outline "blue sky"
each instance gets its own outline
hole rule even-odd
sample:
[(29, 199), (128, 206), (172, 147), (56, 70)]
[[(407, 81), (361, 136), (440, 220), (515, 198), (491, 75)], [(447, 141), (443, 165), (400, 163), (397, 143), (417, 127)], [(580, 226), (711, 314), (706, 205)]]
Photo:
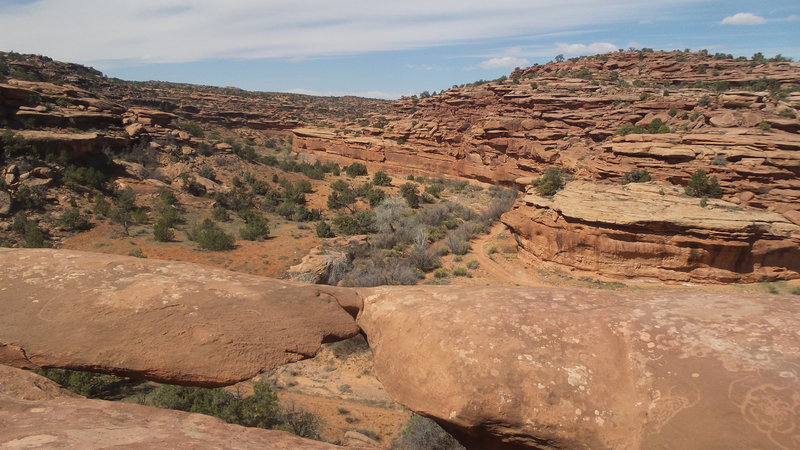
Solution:
[(505, 0), (499, 3), (482, 0), (407, 0), (399, 1), (351, 0), (0, 0), (0, 50), (43, 54), (59, 60), (91, 65), (112, 76), (130, 80), (158, 80), (238, 87), (251, 90), (300, 92), (321, 95), (355, 95), (388, 98), (441, 89), (480, 79), (492, 79), (509, 73), (515, 67), (547, 62), (560, 53), (568, 57), (605, 52), (615, 48), (648, 47), (667, 50), (688, 48), (750, 56), (758, 50), (770, 57), (778, 53), (800, 60), (800, 3), (796, 0), (759, 1), (679, 0), (657, 2), (644, 0)]

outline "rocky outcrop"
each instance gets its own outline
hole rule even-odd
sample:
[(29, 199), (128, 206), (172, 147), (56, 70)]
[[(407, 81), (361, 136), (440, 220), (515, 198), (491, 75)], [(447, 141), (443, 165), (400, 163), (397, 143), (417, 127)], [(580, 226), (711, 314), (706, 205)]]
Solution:
[(323, 449), (334, 449), (339, 447), (321, 442), (304, 439), (285, 432), (232, 425), (213, 417), (179, 411), (154, 408), (127, 403), (85, 399), (63, 390), (50, 380), (28, 372), (0, 365), (0, 439), (0, 448), (69, 448), (96, 449), (114, 446), (136, 449), (213, 448)]
[(122, 150), (130, 144), (130, 140), (126, 137), (111, 135), (99, 132), (76, 133), (65, 131), (29, 130), (18, 130), (14, 133), (41, 151), (48, 151), (58, 154), (62, 152), (73, 158), (78, 158), (90, 155), (102, 155), (104, 150)]
[(712, 199), (703, 207), (700, 199), (685, 196), (680, 189), (653, 183), (633, 183), (627, 185), (573, 181), (551, 198), (543, 197), (532, 192), (522, 198), (515, 209), (505, 214), (501, 220), (512, 229), (520, 246), (537, 260), (555, 262), (568, 267), (619, 277), (640, 278), (653, 278), (666, 281), (743, 282), (767, 281), (800, 278), (800, 227), (778, 214)]
[(376, 374), (390, 395), (410, 409), (433, 418), (472, 448), (581, 448), (604, 449), (671, 448), (680, 449), (735, 448), (796, 448), (800, 438), (797, 410), (800, 406), (800, 337), (800, 313), (797, 302), (788, 297), (701, 294), (694, 292), (634, 293), (539, 288), (405, 287), (363, 289), (364, 309), (358, 320), (374, 353)]
[(313, 356), (322, 343), (353, 337), (358, 331), (353, 319), (341, 306), (355, 312), (361, 303), (353, 292), (329, 287), (293, 284), (189, 264), (69, 251), (0, 249), (0, 304), (4, 312), (0, 317), (0, 363), (23, 368), (57, 367), (104, 372), (176, 384), (207, 386), (227, 385), (251, 378), (274, 367)]

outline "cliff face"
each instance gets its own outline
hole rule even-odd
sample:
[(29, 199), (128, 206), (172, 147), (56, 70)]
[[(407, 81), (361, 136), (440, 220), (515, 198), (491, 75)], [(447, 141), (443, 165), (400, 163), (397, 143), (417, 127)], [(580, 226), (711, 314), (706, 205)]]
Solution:
[(719, 200), (709, 200), (705, 207), (701, 206), (698, 199), (685, 196), (680, 189), (660, 186), (654, 183), (635, 183), (626, 185), (573, 181), (551, 199), (531, 193), (523, 197), (514, 210), (504, 215), (502, 220), (514, 233), (521, 248), (535, 260), (556, 262), (568, 267), (620, 277), (639, 278), (643, 277), (671, 281), (751, 282), (800, 277), (800, 228), (777, 213), (739, 206)]
[[(395, 102), (395, 114), (379, 127), (333, 129), (295, 129), (294, 150), (321, 158), (345, 161), (360, 160), (407, 173), (463, 177), (496, 184), (516, 184), (523, 188), (550, 166), (562, 167), (579, 180), (617, 182), (632, 169), (646, 169), (654, 181), (666, 187), (684, 186), (695, 171), (701, 169), (718, 178), (724, 193), (723, 199), (731, 204), (773, 211), (793, 223), (800, 224), (800, 128), (797, 111), (800, 106), (800, 64), (791, 62), (767, 62), (728, 59), (696, 53), (668, 52), (621, 52), (514, 71), (509, 79), (452, 89), (427, 99), (405, 98)], [(513, 214), (535, 216), (538, 208), (523, 202)], [(691, 257), (677, 270), (687, 273), (699, 268)], [(586, 265), (603, 268), (602, 255), (593, 260), (584, 254)], [(644, 209), (648, 207), (645, 199), (633, 199)], [(545, 250), (533, 252), (554, 261)], [(733, 265), (748, 265), (749, 255)], [(709, 277), (720, 281), (731, 277)]]

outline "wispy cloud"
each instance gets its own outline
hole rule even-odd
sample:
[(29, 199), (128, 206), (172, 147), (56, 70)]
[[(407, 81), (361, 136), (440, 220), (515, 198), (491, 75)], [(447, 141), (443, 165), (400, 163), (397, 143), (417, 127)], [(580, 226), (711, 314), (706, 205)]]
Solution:
[(756, 15), (752, 13), (746, 12), (741, 12), (724, 18), (720, 23), (726, 25), (760, 25), (766, 23), (767, 21), (764, 17)]
[(88, 63), (96, 61), (183, 62), (222, 59), (284, 58), (299, 62), (305, 57), (358, 54), (382, 51), (405, 50), (527, 35), (553, 33), (629, 23), (679, 10), (680, 6), (704, 0), (677, 0), (667, 3), (636, 0), (611, 0), (599, 3), (594, 0), (509, 0), (499, 3), (488, 3), (483, 0), (406, 0), (402, 2), (365, 2), (361, 0), (230, 0), (223, 2), (215, 0), (37, 0), (4, 6), (0, 19), (0, 44), (4, 49), (45, 54), (59, 59)]
[(290, 93), (307, 95), (328, 97), (333, 96), (355, 96), (359, 97), (392, 100), (398, 99), (404, 95), (410, 95), (414, 93), (410, 92), (404, 93), (392, 92), (388, 92), (376, 90), (351, 92), (345, 91), (320, 91), (311, 89), (299, 88), (296, 88), (286, 91)]
[(603, 42), (595, 42), (597, 43), (585, 44), (578, 44), (556, 43), (556, 50), (560, 53), (571, 55), (587, 55), (612, 52), (617, 50), (619, 47), (611, 43)]
[(483, 61), (478, 64), (478, 68), (487, 69), (511, 68), (520, 67), (527, 67), (529, 63), (528, 59), (509, 56), (505, 56), (503, 57), (497, 57), (488, 59)]

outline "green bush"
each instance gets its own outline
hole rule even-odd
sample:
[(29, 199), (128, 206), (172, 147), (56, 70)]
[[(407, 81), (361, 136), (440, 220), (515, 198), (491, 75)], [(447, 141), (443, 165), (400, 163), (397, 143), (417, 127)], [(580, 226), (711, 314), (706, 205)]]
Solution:
[(156, 241), (163, 242), (169, 242), (173, 240), (175, 236), (173, 232), (170, 227), (169, 220), (165, 220), (164, 218), (160, 218), (155, 224), (153, 230), (154, 237)]
[(212, 168), (208, 167), (203, 167), (197, 172), (199, 176), (206, 178), (210, 180), (215, 180), (216, 178), (216, 174), (214, 170)]
[(225, 208), (217, 204), (212, 210), (212, 218), (219, 222), (227, 222), (231, 220), (230, 216)]
[(200, 138), (204, 137), (205, 134), (203, 130), (200, 125), (194, 122), (186, 121), (181, 122), (177, 122), (176, 126), (180, 129), (187, 132), (192, 136)]
[(415, 209), (419, 207), (420, 201), (418, 185), (414, 183), (405, 183), (400, 186), (400, 193), (402, 197), (407, 201), (408, 206)]
[(214, 222), (209, 219), (205, 219), (195, 225), (189, 233), (189, 239), (196, 242), (200, 249), (216, 251), (230, 250), (234, 248), (234, 237), (226, 233)]
[(91, 227), (87, 217), (83, 215), (77, 207), (72, 207), (64, 212), (58, 220), (59, 225), (65, 230), (70, 231), (88, 230)]
[(547, 169), (541, 177), (532, 182), (540, 196), (551, 196), (564, 187), (566, 182), (566, 178), (563, 169), (554, 167), (552, 167)]
[(333, 219), (332, 223), (338, 230), (340, 234), (347, 235), (368, 234), (375, 231), (375, 213), (371, 211), (360, 211), (353, 215), (340, 215)]
[(329, 238), (335, 236), (329, 224), (325, 221), (321, 221), (317, 223), (315, 228), (317, 236), (321, 238)]
[(355, 162), (350, 165), (345, 167), (344, 170), (347, 175), (352, 178), (359, 176), (363, 176), (368, 174), (367, 168), (364, 164)]
[(267, 219), (260, 215), (256, 214), (252, 214), (247, 217), (245, 226), (240, 229), (240, 237), (245, 240), (256, 241), (262, 241), (269, 235), (270, 231)]
[(703, 170), (697, 170), (691, 177), (685, 189), (685, 193), (690, 196), (695, 197), (721, 198), (723, 193), (716, 177), (712, 176), (708, 177), (707, 173)]
[(14, 203), (19, 209), (26, 210), (31, 210), (40, 209), (44, 204), (44, 196), (45, 188), (38, 186), (31, 188), (21, 185), (14, 196)]
[(466, 277), (470, 276), (468, 271), (465, 267), (461, 266), (460, 266), (453, 269), (453, 276), (462, 277)]
[(763, 121), (758, 124), (759, 129), (760, 129), (763, 131), (770, 131), (772, 127), (770, 126), (772, 125), (765, 121)]
[(20, 235), (22, 239), (22, 246), (28, 248), (48, 248), (52, 246), (47, 240), (47, 238), (36, 222), (28, 219), (22, 211), (19, 211), (15, 216), (12, 225), (12, 231), (14, 231)]
[(377, 186), (391, 186), (392, 178), (383, 171), (379, 171), (374, 174), (373, 179), (373, 184)]
[(103, 398), (109, 396), (115, 391), (114, 386), (123, 380), (119, 378), (109, 375), (98, 374), (89, 372), (54, 368), (44, 368), (36, 371), (38, 374), (50, 379), (66, 389), (82, 396), (90, 398)]
[(705, 107), (709, 106), (711, 103), (711, 99), (709, 95), (708, 94), (704, 94), (698, 102), (699, 105)]
[(67, 186), (74, 189), (78, 186), (84, 186), (100, 190), (104, 189), (109, 178), (101, 171), (93, 167), (82, 167), (71, 165), (64, 170), (64, 181)]
[(623, 175), (622, 184), (635, 183), (639, 183), (651, 181), (651, 177), (649, 173), (646, 169), (633, 169)]

